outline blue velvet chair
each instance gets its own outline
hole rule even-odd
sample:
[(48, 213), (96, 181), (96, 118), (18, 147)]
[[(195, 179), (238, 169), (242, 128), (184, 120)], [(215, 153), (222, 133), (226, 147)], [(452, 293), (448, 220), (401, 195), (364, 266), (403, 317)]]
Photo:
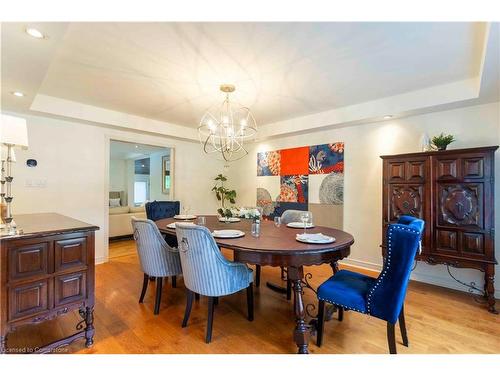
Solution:
[(379, 276), (375, 278), (346, 270), (341, 270), (318, 287), (318, 294), (319, 304), (317, 345), (321, 346), (323, 337), (325, 302), (335, 305), (339, 308), (339, 320), (342, 320), (343, 309), (356, 311), (376, 317), (387, 322), (387, 336), (390, 354), (396, 354), (395, 329), (395, 323), (399, 320), (403, 344), (408, 347), (408, 341), (404, 317), (404, 301), (411, 270), (419, 245), (424, 227), (424, 221), (408, 216), (402, 216), (397, 224), (390, 224), (387, 230), (387, 250), (383, 268)]
[[(180, 210), (180, 201), (158, 201), (154, 200), (156, 201), (146, 203), (145, 207), (147, 219), (154, 221), (162, 219), (174, 217), (174, 216), (179, 214)], [(164, 235), (164, 238), (168, 245), (175, 248), (178, 246), (177, 241), (175, 236), (168, 235)]]
[(174, 217), (174, 216), (179, 214), (180, 208), (180, 201), (158, 201), (154, 200), (156, 201), (146, 203), (145, 208), (147, 217), (149, 220), (156, 221), (161, 219)]
[(219, 297), (229, 295), (237, 292), (246, 289), (247, 295), (248, 321), (252, 321), (254, 316), (253, 307), (253, 271), (244, 264), (230, 261), (223, 256), (211, 233), (206, 227), (186, 223), (176, 222), (176, 233), (179, 246), (180, 259), (183, 271), (183, 277), (187, 292), (187, 302), (182, 327), (186, 327), (188, 322), (195, 294), (203, 295), (208, 297), (208, 321), (206, 333), (206, 343), (211, 342), (214, 309)]

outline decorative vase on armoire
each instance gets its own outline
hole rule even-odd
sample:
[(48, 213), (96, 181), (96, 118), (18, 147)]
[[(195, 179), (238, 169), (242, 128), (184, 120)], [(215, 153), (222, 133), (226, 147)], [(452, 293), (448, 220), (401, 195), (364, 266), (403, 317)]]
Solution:
[[(426, 225), (422, 241), (422, 250), (416, 259), (431, 264), (443, 264), (448, 267), (471, 268), (484, 272), (485, 276), (484, 293), (489, 311), (495, 313), (494, 278), (496, 264), (494, 242), (494, 154), (498, 146), (380, 156), (383, 160), (383, 210), (382, 217), (384, 234), (388, 225), (397, 221), (401, 215), (409, 215), (424, 219)], [(469, 289), (480, 291), (473, 283), (468, 283)], [(381, 245), (385, 253), (385, 242)]]

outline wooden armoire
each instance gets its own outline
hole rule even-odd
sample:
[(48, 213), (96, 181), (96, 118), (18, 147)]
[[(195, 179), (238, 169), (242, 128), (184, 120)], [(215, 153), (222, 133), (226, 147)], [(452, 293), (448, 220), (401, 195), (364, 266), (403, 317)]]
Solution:
[(383, 242), (382, 247), (385, 253), (385, 232), (388, 224), (396, 222), (401, 215), (409, 215), (424, 219), (426, 225), (422, 242), (422, 249), (417, 259), (432, 264), (443, 264), (455, 267), (479, 269), (485, 273), (484, 295), (487, 299), (488, 311), (495, 313), (494, 276), (496, 261), (494, 247), (494, 154), (498, 146), (380, 156), (383, 160)]

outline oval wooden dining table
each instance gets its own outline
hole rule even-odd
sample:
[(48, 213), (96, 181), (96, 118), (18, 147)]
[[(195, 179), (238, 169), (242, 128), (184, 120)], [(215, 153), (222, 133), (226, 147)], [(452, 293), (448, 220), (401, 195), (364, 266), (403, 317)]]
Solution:
[[(220, 222), (216, 216), (206, 216), (206, 226), (210, 231), (225, 229), (237, 229), (245, 232), (245, 236), (233, 239), (221, 238), (214, 238), (219, 247), (233, 250), (235, 261), (256, 265), (265, 266), (286, 267), (288, 271), (288, 279), (291, 281), (294, 293), (294, 309), (296, 321), (293, 337), (300, 354), (307, 354), (311, 328), (306, 322), (306, 313), (302, 297), (303, 291), (304, 266), (318, 265), (329, 263), (334, 273), (337, 271), (337, 262), (350, 254), (350, 247), (354, 242), (353, 235), (337, 229), (319, 226), (307, 230), (311, 233), (321, 233), (336, 238), (335, 242), (328, 244), (306, 244), (296, 240), (296, 234), (303, 232), (303, 229), (288, 228), (285, 224), (277, 228), (272, 221), (262, 221), (260, 236), (255, 238), (251, 234), (251, 220), (243, 219), (239, 222), (231, 223)], [(169, 218), (156, 221), (160, 232), (175, 236), (175, 229), (167, 228), (167, 225), (177, 220)]]

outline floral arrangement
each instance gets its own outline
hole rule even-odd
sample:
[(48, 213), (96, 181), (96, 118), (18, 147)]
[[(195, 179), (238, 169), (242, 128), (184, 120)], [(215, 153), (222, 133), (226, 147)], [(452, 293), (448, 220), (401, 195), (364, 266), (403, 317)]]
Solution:
[(236, 216), (241, 218), (252, 219), (260, 219), (262, 214), (261, 215), (261, 211), (257, 208), (247, 208), (241, 207), (240, 209), (236, 208), (237, 214)]
[(221, 213), (221, 216), (226, 217), (234, 217), (250, 219), (256, 220), (261, 218), (262, 214), (259, 208), (231, 207), (233, 208), (226, 209), (222, 215)]

